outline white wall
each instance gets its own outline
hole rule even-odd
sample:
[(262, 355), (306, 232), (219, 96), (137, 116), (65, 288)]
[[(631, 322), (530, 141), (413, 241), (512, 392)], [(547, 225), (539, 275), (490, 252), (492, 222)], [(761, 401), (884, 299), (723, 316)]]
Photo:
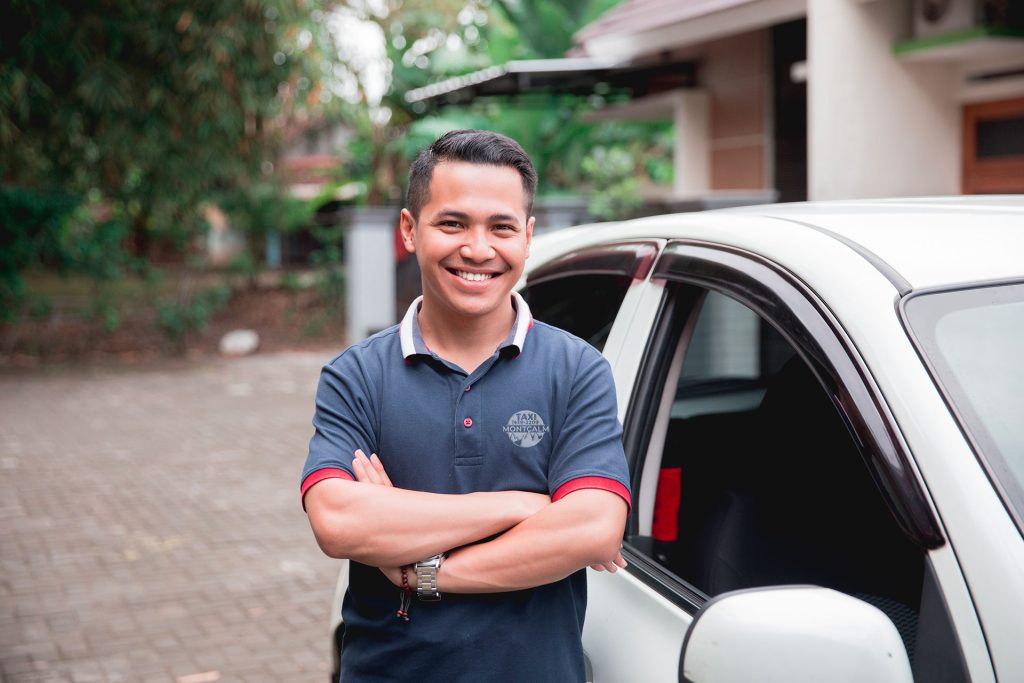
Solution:
[(710, 136), (710, 97), (705, 91), (696, 89), (678, 91), (674, 104), (673, 115), (675, 130), (674, 157), (674, 176), (673, 193), (676, 198), (693, 197), (705, 195), (711, 187), (710, 174), (711, 159)]
[(398, 222), (399, 210), (395, 208), (360, 207), (352, 210), (352, 220), (345, 237), (346, 263), (346, 303), (347, 339), (350, 344), (354, 344), (398, 322), (396, 311), (395, 243), (394, 230)]
[(940, 64), (908, 64), (895, 60), (892, 49), (898, 39), (905, 37), (909, 11), (906, 0), (877, 0), (869, 3), (850, 0), (808, 0), (808, 170), (809, 198), (814, 200), (871, 197), (953, 194), (960, 193), (961, 153), (960, 108), (954, 98), (957, 84), (953, 67)]

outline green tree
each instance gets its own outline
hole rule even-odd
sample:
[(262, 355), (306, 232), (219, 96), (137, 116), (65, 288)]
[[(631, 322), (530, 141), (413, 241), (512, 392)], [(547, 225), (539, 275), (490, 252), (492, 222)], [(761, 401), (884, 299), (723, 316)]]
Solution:
[[(172, 0), (142, 4), (128, 0), (85, 0), (71, 4), (49, 0), (13, 0), (0, 24), (0, 179), (14, 192), (19, 206), (0, 213), (17, 214), (19, 222), (0, 225), (0, 245), (20, 239), (19, 257), (2, 262), (7, 294), (6, 311), (16, 304), (20, 288), (17, 270), (40, 260), (54, 264), (54, 248), (29, 250), (32, 245), (53, 245), (70, 234), (59, 216), (40, 218), (57, 194), (90, 209), (76, 229), (78, 248), (64, 250), (58, 262), (90, 272), (96, 259), (78, 262), (74, 257), (92, 235), (115, 264), (123, 261), (119, 248), (128, 241), (138, 255), (145, 257), (154, 238), (169, 240), (183, 250), (206, 227), (201, 215), (204, 203), (247, 188), (270, 171), (280, 145), (280, 133), (295, 114), (320, 115), (327, 105), (320, 96), (319, 79), (325, 60), (337, 61), (337, 54), (319, 52), (324, 13), (318, 0), (242, 0), (236, 3)], [(131, 237), (111, 245), (107, 236), (118, 231)], [(39, 210), (24, 211), (25, 204), (37, 204)], [(327, 103), (336, 110), (344, 102)]]
[(82, 195), (92, 192), (124, 207), (142, 252), (150, 235), (167, 235), (181, 242), (196, 230), (200, 202), (260, 172), (277, 151), (277, 135), (288, 113), (306, 104), (302, 91), (312, 89), (308, 62), (288, 57), (304, 31), (316, 26), (301, 0), (247, 0), (237, 3), (171, 1), (149, 5), (123, 0), (62, 3), (51, 0), (16, 0), (7, 13), (0, 42), (0, 173), (6, 182), (33, 188), (57, 188)]
[(494, 7), (507, 22), (515, 28), (515, 35), (523, 53), (520, 58), (562, 58), (573, 46), (573, 35), (587, 24), (622, 0), (494, 0)]

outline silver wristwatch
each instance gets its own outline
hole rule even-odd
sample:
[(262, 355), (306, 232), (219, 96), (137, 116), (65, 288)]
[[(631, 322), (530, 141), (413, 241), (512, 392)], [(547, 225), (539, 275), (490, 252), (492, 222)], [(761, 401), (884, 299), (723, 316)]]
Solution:
[(416, 577), (416, 594), (418, 599), (426, 601), (439, 601), (441, 596), (437, 589), (437, 577), (438, 571), (444, 559), (444, 554), (440, 554), (420, 561), (416, 562), (414, 566)]

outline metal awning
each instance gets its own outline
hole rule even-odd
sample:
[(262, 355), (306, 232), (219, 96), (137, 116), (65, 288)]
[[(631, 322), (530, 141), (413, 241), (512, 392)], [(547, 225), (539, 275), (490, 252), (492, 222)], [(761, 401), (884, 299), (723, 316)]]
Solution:
[(404, 97), (409, 104), (430, 102), (437, 105), (464, 103), (480, 97), (516, 95), (541, 92), (561, 94), (587, 95), (622, 90), (635, 96), (694, 85), (695, 65), (691, 62), (619, 63), (591, 58), (562, 58), (553, 59), (513, 61), (442, 81), (407, 92)]

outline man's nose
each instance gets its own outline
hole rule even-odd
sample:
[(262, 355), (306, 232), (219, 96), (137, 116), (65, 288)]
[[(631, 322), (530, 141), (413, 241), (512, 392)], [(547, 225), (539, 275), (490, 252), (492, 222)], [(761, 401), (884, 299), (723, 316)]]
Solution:
[(490, 236), (489, 232), (485, 229), (480, 229), (474, 228), (466, 232), (466, 241), (460, 249), (460, 254), (464, 259), (472, 261), (481, 262), (487, 261), (495, 258), (496, 253), (489, 240)]

